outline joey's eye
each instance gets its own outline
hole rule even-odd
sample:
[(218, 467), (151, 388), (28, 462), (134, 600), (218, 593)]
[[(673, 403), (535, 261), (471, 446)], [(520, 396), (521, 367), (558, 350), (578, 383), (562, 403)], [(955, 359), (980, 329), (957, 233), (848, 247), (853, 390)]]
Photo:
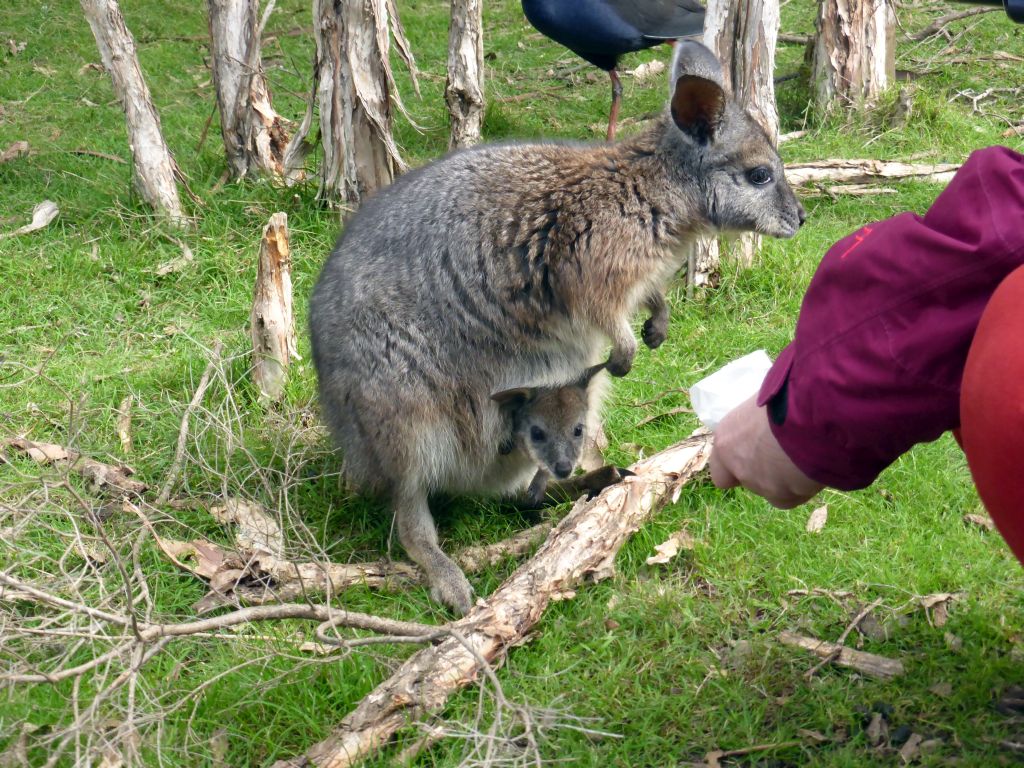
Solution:
[(543, 442), (546, 438), (545, 432), (540, 428), (536, 426), (532, 426), (530, 431), (530, 435), (531, 439), (535, 442)]
[(748, 171), (746, 175), (749, 182), (757, 186), (762, 186), (770, 183), (773, 179), (772, 173), (770, 169), (763, 166), (759, 166)]
[(577, 424), (573, 431), (573, 436), (578, 438), (583, 435), (584, 428), (582, 424)]

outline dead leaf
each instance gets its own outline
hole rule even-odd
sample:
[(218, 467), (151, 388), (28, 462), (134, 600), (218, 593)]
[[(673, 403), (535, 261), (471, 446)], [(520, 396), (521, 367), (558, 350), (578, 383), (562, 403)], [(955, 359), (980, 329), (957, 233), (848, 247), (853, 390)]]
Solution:
[(270, 516), (262, 505), (237, 498), (228, 498), (224, 505), (211, 507), (210, 514), (221, 523), (232, 523), (240, 527), (235, 536), (236, 545), (243, 551), (257, 550), (269, 553), (277, 557), (282, 557), (284, 546), (283, 537), (278, 523)]
[(179, 566), (198, 576), (211, 580), (219, 571), (227, 558), (221, 548), (209, 542), (198, 540), (188, 542), (171, 539), (156, 538), (159, 547)]
[(6, 150), (0, 153), (0, 164), (6, 163), (12, 160), (29, 155), (30, 150), (30, 146), (28, 142), (23, 140), (13, 142)]
[(807, 740), (819, 744), (827, 743), (833, 740), (817, 731), (802, 728), (797, 730), (797, 734)]
[(128, 394), (121, 402), (118, 408), (116, 426), (118, 436), (124, 453), (129, 455), (132, 451), (131, 421), (132, 413), (133, 395)]
[(827, 505), (823, 505), (812, 512), (807, 521), (806, 526), (806, 531), (810, 533), (820, 533), (823, 529), (827, 521), (828, 513), (828, 509)]
[(227, 755), (229, 746), (226, 728), (220, 728), (212, 735), (210, 740), (211, 764), (213, 768), (227, 768)]
[(988, 515), (980, 514), (970, 513), (964, 515), (963, 518), (964, 522), (975, 525), (985, 530), (991, 531), (995, 530), (995, 525), (993, 520)]
[(948, 620), (948, 612), (950, 604), (962, 596), (958, 593), (937, 593), (916, 598), (925, 611), (929, 621), (933, 627), (940, 628), (945, 625)]
[(908, 764), (920, 757), (921, 752), (919, 747), (924, 740), (920, 734), (913, 732), (906, 742), (900, 750), (899, 754), (904, 763)]
[(933, 694), (941, 698), (946, 698), (952, 695), (953, 689), (952, 684), (948, 682), (941, 682), (935, 684), (928, 689)]
[(57, 74), (56, 70), (52, 68), (37, 64), (34, 64), (32, 68), (35, 73), (41, 74), (47, 77), (51, 77)]
[(660, 60), (653, 60), (639, 65), (631, 73), (637, 82), (642, 82), (665, 71), (666, 67), (665, 63)]
[(82, 65), (78, 70), (78, 75), (80, 76), (88, 72), (93, 71), (101, 73), (105, 71), (102, 64), (94, 62), (90, 62)]
[(961, 638), (953, 633), (949, 632), (944, 632), (944, 641), (948, 649), (953, 652), (959, 652), (963, 646), (963, 642)]
[(187, 244), (181, 243), (180, 246), (182, 252), (180, 256), (174, 258), (158, 266), (154, 272), (158, 276), (164, 276), (181, 271), (194, 262), (194, 254)]
[(872, 716), (871, 720), (866, 730), (866, 734), (869, 744), (876, 747), (884, 743), (888, 740), (888, 725), (881, 712), (875, 712)]
[(18, 438), (10, 441), (10, 445), (28, 454), (31, 459), (42, 464), (48, 464), (56, 461), (60, 461), (69, 459), (69, 453), (60, 445), (39, 442), (35, 442), (22, 438)]
[(675, 557), (681, 549), (692, 550), (695, 545), (695, 541), (685, 528), (674, 533), (664, 542), (655, 546), (655, 550), (656, 554), (651, 556), (646, 559), (646, 564), (651, 565), (668, 563), (671, 559)]
[(26, 49), (27, 45), (26, 41), (16, 41), (13, 39), (7, 39), (7, 46), (12, 56), (18, 55)]
[(9, 233), (0, 233), (0, 239), (17, 236), (35, 231), (43, 228), (53, 221), (59, 212), (58, 206), (50, 200), (45, 200), (35, 206), (32, 217), (31, 223)]

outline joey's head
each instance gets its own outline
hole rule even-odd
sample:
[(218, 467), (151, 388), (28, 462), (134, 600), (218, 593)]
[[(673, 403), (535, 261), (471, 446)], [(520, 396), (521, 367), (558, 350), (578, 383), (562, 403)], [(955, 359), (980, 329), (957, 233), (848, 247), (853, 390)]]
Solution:
[(721, 66), (709, 49), (699, 43), (686, 41), (677, 43), (670, 72), (670, 115), (676, 131), (670, 130), (666, 139), (682, 172), (696, 183), (707, 223), (713, 230), (729, 232), (751, 231), (776, 237), (792, 237), (805, 220), (805, 212), (786, 180), (781, 159), (763, 128), (725, 89)]
[(575, 381), (560, 387), (523, 387), (502, 391), (492, 395), (492, 399), (511, 416), (513, 428), (512, 438), (516, 446), (526, 452), (541, 467), (557, 478), (564, 479), (570, 476), (577, 465), (585, 436), (588, 407), (588, 387), (594, 375), (605, 367), (603, 363), (589, 368)]

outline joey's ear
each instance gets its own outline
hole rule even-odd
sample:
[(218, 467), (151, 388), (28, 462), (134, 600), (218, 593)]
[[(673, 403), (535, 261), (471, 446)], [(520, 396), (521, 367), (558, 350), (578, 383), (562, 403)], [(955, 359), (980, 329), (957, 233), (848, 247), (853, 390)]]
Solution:
[(534, 388), (524, 387), (519, 387), (498, 392), (491, 394), (491, 399), (498, 404), (501, 408), (515, 409), (524, 405), (535, 397), (536, 391)]
[(700, 144), (706, 144), (713, 140), (724, 115), (726, 100), (725, 92), (718, 83), (696, 75), (682, 75), (676, 82), (670, 105), (672, 118), (678, 128)]
[(586, 369), (576, 383), (576, 386), (586, 389), (595, 375), (606, 368), (607, 363), (599, 363)]

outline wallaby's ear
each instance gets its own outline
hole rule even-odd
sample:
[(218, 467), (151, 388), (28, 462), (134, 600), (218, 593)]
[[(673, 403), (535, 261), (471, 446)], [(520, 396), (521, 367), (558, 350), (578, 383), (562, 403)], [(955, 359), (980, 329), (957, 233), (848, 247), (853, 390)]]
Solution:
[(695, 41), (681, 41), (676, 44), (673, 56), (670, 79), (670, 107), (672, 116), (677, 127), (700, 144), (704, 144), (713, 139), (724, 113), (726, 101), (722, 69), (718, 60), (708, 48)]
[(585, 389), (588, 387), (590, 382), (595, 375), (606, 368), (607, 363), (603, 362), (592, 366), (586, 369), (576, 383), (576, 386)]
[(523, 387), (519, 387), (493, 393), (490, 398), (502, 408), (508, 408), (513, 410), (524, 405), (535, 397), (536, 392), (535, 388)]
[(724, 115), (726, 100), (725, 92), (720, 85), (712, 81), (696, 75), (682, 75), (676, 82), (670, 105), (672, 118), (678, 128), (700, 144), (706, 144), (712, 141)]

